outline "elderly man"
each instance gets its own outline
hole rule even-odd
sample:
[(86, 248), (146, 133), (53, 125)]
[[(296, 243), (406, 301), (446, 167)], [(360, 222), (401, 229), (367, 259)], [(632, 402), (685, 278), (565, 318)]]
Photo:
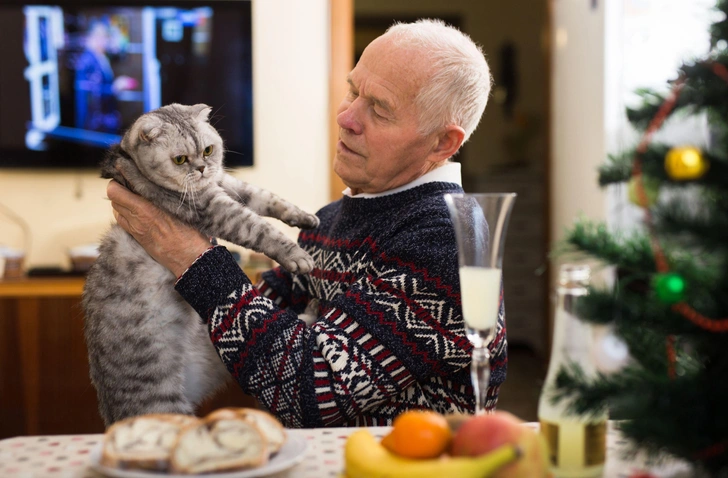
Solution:
[[(202, 235), (171, 219), (116, 183), (109, 183), (108, 192), (119, 224), (134, 236), (152, 256), (178, 276), (176, 289), (207, 323), (213, 344), (236, 381), (288, 426), (389, 425), (398, 414), (410, 408), (427, 408), (442, 412), (473, 412), (474, 398), (470, 375), (471, 346), (466, 338), (460, 300), (456, 243), (443, 194), (462, 192), (459, 164), (448, 162), (477, 126), (486, 104), (492, 78), (481, 50), (464, 34), (437, 21), (425, 20), (410, 24), (397, 24), (369, 45), (348, 77), (349, 93), (340, 105), (337, 120), (340, 127), (334, 169), (348, 187), (343, 198), (319, 210), (319, 229), (300, 233), (299, 243), (315, 259), (315, 268), (309, 275), (292, 275), (278, 268), (264, 274), (262, 282), (254, 287), (223, 246), (212, 247)], [(492, 348), (492, 371), (487, 407), (495, 407), (499, 385), (504, 381), (507, 360), (503, 304)], [(310, 328), (298, 316), (314, 298), (318, 303), (318, 316)]]

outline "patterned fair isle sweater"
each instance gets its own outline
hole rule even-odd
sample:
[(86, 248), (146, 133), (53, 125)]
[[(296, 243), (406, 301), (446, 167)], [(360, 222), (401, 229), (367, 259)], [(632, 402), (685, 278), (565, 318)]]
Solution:
[[(254, 396), (288, 427), (391, 425), (393, 418), (409, 408), (428, 408), (443, 413), (458, 411), (473, 412), (474, 398), (470, 375), (471, 346), (465, 334), (461, 310), (456, 243), (443, 194), (463, 192), (453, 183), (431, 182), (394, 194), (373, 198), (344, 197), (317, 212), (322, 224), (317, 229), (300, 233), (299, 244), (313, 256), (316, 268), (308, 275), (292, 275), (278, 268), (264, 274), (262, 282), (254, 287), (226, 249), (219, 245), (201, 256), (175, 285), (182, 297), (193, 306), (209, 325), (210, 334), (218, 353), (244, 391)], [(497, 332), (491, 346), (492, 364), (488, 408), (495, 407), (499, 387), (505, 378), (507, 362), (504, 308), (501, 300)], [(320, 300), (318, 320), (309, 328), (298, 317), (312, 297)]]

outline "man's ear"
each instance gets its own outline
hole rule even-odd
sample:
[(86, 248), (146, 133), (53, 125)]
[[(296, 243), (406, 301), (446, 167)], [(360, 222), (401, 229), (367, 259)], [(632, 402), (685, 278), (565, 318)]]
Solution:
[(440, 162), (448, 159), (457, 153), (463, 142), (464, 141), (465, 133), (462, 127), (455, 125), (447, 125), (444, 130), (437, 135), (437, 142), (431, 153), (434, 162)]

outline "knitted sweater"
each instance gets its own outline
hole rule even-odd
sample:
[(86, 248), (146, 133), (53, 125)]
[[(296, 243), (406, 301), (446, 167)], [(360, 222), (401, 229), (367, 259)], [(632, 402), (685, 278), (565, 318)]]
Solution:
[[(466, 336), (461, 311), (457, 251), (453, 228), (442, 194), (463, 192), (458, 185), (434, 181), (395, 194), (368, 199), (345, 197), (319, 210), (320, 227), (299, 234), (299, 244), (314, 257), (315, 267), (309, 275), (292, 275), (278, 268), (264, 274), (262, 282), (255, 288), (224, 247), (217, 246), (201, 256), (177, 282), (176, 289), (209, 325), (210, 336), (224, 363), (245, 392), (254, 396), (289, 427), (310, 427), (356, 425), (391, 425), (393, 418), (408, 408), (430, 408), (442, 413), (474, 410), (474, 398), (470, 375), (471, 346)], [(501, 301), (498, 326), (491, 348), (492, 361), (488, 408), (496, 406), (498, 388), (505, 378), (507, 364), (504, 309)], [(308, 328), (298, 316), (313, 297), (320, 300), (318, 320)]]

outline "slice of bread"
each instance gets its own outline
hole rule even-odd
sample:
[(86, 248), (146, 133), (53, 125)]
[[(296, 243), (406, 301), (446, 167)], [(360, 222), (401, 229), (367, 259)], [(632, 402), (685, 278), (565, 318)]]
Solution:
[(285, 429), (278, 419), (269, 413), (264, 411), (252, 408), (244, 408), (229, 407), (219, 409), (210, 413), (207, 417), (227, 417), (235, 415), (241, 416), (255, 424), (264, 435), (268, 445), (268, 450), (270, 454), (276, 453), (281, 449), (287, 438)]
[(105, 466), (121, 469), (138, 469), (158, 471), (167, 471), (169, 467), (169, 460), (170, 452), (177, 439), (178, 434), (182, 428), (200, 422), (198, 418), (191, 416), (179, 414), (147, 414), (128, 418), (115, 423), (106, 431), (100, 463)]
[(196, 474), (239, 470), (261, 466), (267, 462), (269, 454), (267, 442), (263, 434), (256, 425), (236, 414), (221, 414), (217, 416), (208, 416), (200, 422), (182, 429), (175, 444), (173, 445), (170, 460), (170, 472), (182, 474)]

